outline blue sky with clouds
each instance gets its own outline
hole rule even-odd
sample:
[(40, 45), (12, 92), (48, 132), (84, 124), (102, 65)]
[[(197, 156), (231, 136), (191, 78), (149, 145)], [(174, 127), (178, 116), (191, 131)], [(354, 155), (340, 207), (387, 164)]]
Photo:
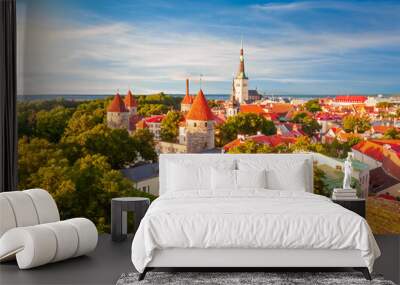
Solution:
[(137, 93), (149, 93), (161, 91), (172, 93), (184, 93), (185, 77), (192, 78), (192, 89), (198, 89), (199, 74), (203, 74), (203, 88), (206, 93), (230, 93), (231, 80), (238, 67), (240, 42), (242, 36), (244, 41), (246, 69), (250, 82), (250, 88), (257, 88), (267, 93), (287, 94), (390, 93), (400, 92), (400, 1), (219, 1), (71, 0), (18, 0), (18, 66), (20, 75), (19, 94), (109, 94), (118, 89), (124, 93), (129, 86)]

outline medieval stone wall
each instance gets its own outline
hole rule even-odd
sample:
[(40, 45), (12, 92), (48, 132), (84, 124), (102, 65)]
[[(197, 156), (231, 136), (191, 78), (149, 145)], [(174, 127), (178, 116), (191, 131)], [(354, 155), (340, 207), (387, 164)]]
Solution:
[(195, 153), (200, 152), (204, 150), (211, 149), (215, 148), (214, 121), (200, 121), (188, 120), (186, 127), (186, 137), (187, 153)]
[(192, 105), (190, 104), (181, 104), (181, 112), (189, 112), (189, 109), (190, 111)]
[(110, 128), (115, 128), (128, 129), (129, 125), (129, 113), (127, 112), (107, 112), (107, 126)]

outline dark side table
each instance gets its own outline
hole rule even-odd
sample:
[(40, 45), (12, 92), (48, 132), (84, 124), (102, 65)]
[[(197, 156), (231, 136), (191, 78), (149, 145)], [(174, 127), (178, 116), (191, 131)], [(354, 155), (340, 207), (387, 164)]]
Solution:
[(136, 197), (122, 197), (118, 198), (113, 198), (111, 201), (111, 233), (113, 241), (122, 241), (126, 239), (127, 235), (127, 212), (130, 211), (134, 213), (135, 225), (134, 232), (136, 232), (141, 220), (144, 216), (150, 204), (150, 200), (148, 198)]
[(333, 202), (338, 204), (347, 209), (352, 211), (365, 218), (366, 214), (366, 200), (364, 199), (356, 198), (358, 199), (344, 200), (332, 199)]

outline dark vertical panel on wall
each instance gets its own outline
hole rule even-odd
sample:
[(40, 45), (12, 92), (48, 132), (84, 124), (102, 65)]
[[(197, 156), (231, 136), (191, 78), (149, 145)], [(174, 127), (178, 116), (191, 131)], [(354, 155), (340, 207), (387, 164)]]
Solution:
[(9, 191), (16, 190), (17, 184), (17, 134), (16, 111), (16, 7), (15, 0), (0, 0), (0, 191)]

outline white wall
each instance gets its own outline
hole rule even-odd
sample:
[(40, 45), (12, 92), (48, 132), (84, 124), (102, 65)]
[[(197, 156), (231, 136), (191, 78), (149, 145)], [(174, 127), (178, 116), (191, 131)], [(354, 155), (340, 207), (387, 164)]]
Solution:
[[(141, 191), (142, 191), (158, 196), (159, 194), (159, 176), (137, 182), (135, 182), (133, 183), (135, 188)], [(142, 188), (146, 187), (145, 188), (145, 189)]]

